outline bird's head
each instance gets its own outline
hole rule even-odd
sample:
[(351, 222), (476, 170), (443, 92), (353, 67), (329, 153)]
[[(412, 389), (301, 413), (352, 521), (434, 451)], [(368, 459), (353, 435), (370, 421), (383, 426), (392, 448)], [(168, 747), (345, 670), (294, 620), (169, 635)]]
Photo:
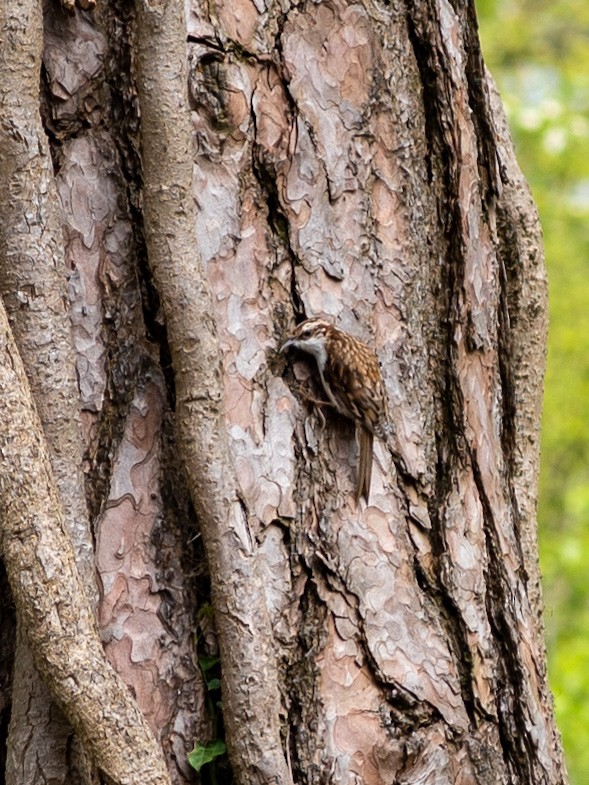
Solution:
[(297, 325), (292, 334), (283, 344), (280, 350), (281, 354), (291, 348), (303, 351), (314, 356), (321, 370), (325, 367), (327, 356), (325, 343), (329, 331), (334, 329), (332, 325), (324, 319), (318, 318), (311, 318)]

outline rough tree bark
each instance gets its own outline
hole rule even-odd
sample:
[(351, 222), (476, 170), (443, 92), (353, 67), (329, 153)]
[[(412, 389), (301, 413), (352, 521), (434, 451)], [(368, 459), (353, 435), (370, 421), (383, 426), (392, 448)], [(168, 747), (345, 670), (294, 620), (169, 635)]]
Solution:
[[(332, 0), (299, 2), (138, 0), (84, 8), (47, 4), (0, 2), (0, 294), (0, 380), (5, 412), (0, 430), (1, 550), (24, 640), (2, 646), (0, 707), (10, 783), (121, 782), (193, 782), (186, 753), (215, 732), (198, 659), (220, 652), (224, 725), (233, 778), (240, 785), (298, 783), (565, 785), (566, 776), (546, 678), (535, 520), (539, 428), (546, 329), (546, 287), (537, 214), (516, 163), (499, 98), (481, 59), (473, 4), (468, 0)], [(318, 414), (304, 397), (314, 369), (300, 360), (291, 367), (276, 350), (297, 319), (321, 314), (376, 347), (390, 397), (391, 443), (377, 445), (370, 505), (353, 502), (357, 454), (352, 427), (328, 411)], [(48, 691), (27, 663), (28, 645)], [(210, 598), (215, 630), (204, 622)], [(1, 614), (11, 622), (8, 597)]]

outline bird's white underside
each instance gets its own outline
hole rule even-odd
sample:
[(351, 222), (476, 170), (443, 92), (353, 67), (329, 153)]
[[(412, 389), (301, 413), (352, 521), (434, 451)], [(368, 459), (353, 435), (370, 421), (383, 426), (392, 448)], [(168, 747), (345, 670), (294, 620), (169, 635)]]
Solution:
[(320, 371), (321, 375), (323, 375), (327, 360), (327, 355), (325, 347), (325, 342), (323, 337), (308, 337), (303, 340), (293, 340), (292, 343), (295, 347), (310, 354), (316, 359), (317, 365)]
[(323, 336), (313, 336), (298, 340), (292, 340), (291, 345), (309, 354), (315, 358), (323, 388), (330, 402), (337, 410), (341, 409), (325, 379), (324, 373), (327, 361), (327, 354), (325, 346), (325, 340)]

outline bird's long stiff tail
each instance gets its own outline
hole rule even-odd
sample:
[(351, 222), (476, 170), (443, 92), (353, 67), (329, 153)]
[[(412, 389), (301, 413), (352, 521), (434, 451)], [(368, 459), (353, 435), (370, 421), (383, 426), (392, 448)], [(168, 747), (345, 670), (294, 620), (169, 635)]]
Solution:
[(358, 468), (358, 480), (356, 496), (357, 503), (362, 495), (368, 504), (370, 491), (373, 456), (373, 434), (369, 431), (362, 427), (358, 427), (358, 437), (360, 452)]

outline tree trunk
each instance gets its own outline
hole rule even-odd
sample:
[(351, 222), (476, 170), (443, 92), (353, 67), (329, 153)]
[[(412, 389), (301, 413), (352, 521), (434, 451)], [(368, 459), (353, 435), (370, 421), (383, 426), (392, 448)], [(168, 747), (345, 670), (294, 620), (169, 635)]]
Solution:
[[(5, 410), (0, 432), (0, 545), (21, 634), (17, 637), (5, 577), (1, 669), (0, 728), (7, 739), (6, 781), (14, 785), (48, 782), (186, 783), (196, 780), (187, 753), (224, 733), (231, 764), (217, 757), (202, 780), (253, 785), (400, 784), (565, 785), (567, 781), (547, 683), (535, 522), (540, 414), (546, 331), (546, 284), (537, 214), (514, 157), (499, 97), (480, 55), (474, 6), (467, 0), (277, 2), (140, 0), (80, 7), (21, 3), (2, 1), (0, 79), (0, 293), (0, 380)], [(358, 454), (352, 424), (310, 401), (318, 390), (314, 364), (277, 351), (298, 320), (319, 315), (370, 344), (380, 357), (389, 401), (389, 439), (376, 442), (370, 503), (354, 499)], [(223, 729), (215, 691), (219, 654)]]

